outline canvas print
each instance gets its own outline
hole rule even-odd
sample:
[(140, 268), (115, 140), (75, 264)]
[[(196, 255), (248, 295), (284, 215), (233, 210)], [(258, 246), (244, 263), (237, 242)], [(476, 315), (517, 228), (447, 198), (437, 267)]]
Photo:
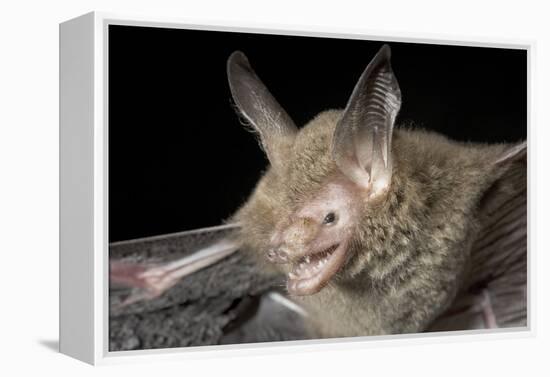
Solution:
[(522, 49), (458, 46), (342, 38), (110, 25), (108, 29), (109, 305), (109, 351), (113, 351), (486, 329), (526, 327), (527, 319), (527, 51)]

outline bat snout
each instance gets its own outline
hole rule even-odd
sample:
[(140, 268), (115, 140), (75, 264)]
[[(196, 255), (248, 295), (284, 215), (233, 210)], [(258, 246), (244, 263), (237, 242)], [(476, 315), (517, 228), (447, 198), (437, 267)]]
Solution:
[(290, 259), (289, 254), (285, 249), (281, 248), (271, 248), (267, 253), (267, 258), (270, 262), (275, 263), (288, 263)]
[(318, 232), (319, 225), (314, 223), (311, 218), (299, 218), (289, 222), (285, 222), (284, 225), (278, 226), (279, 230), (272, 235), (270, 242), (270, 247), (266, 254), (267, 259), (273, 263), (283, 264), (292, 262), (308, 253), (308, 245)]

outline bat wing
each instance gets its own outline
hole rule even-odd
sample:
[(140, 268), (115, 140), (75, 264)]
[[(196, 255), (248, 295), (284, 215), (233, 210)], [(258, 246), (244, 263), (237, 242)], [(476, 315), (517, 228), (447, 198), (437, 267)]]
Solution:
[(469, 275), (464, 288), (448, 311), (443, 314), (431, 327), (430, 331), (444, 331), (486, 328), (523, 327), (527, 326), (527, 158), (524, 145), (523, 153), (519, 154), (507, 170), (491, 187), (486, 193), (480, 203), (480, 229), (471, 251), (472, 262)]
[[(111, 288), (129, 287), (133, 290), (125, 299), (116, 305), (125, 306), (144, 299), (152, 299), (161, 295), (178, 283), (182, 278), (211, 265), (237, 251), (239, 246), (231, 235), (238, 227), (237, 223), (182, 232), (174, 234), (113, 243), (110, 246), (109, 280)], [(171, 244), (165, 245), (165, 239), (173, 240)], [(159, 243), (165, 246), (160, 248)]]
[(267, 341), (307, 339), (303, 311), (274, 290), (283, 285), (282, 277), (262, 274), (247, 253), (238, 252), (232, 236), (239, 225), (233, 224), (135, 240), (114, 243), (110, 244), (110, 284), (109, 347), (110, 351)]

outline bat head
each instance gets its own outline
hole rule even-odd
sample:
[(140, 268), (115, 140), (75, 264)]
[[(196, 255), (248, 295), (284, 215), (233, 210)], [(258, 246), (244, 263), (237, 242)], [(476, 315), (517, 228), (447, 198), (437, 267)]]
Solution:
[(272, 166), (262, 179), (251, 198), (239, 214), (256, 248), (266, 250), (268, 261), (283, 266), (288, 275), (287, 289), (293, 295), (306, 295), (318, 292), (341, 270), (350, 256), (355, 233), (363, 213), (384, 199), (390, 187), (392, 179), (392, 160), (391, 145), (393, 125), (401, 104), (400, 89), (391, 67), (389, 46), (384, 45), (369, 64), (359, 79), (344, 110), (323, 112), (301, 130), (297, 128), (291, 118), (271, 94), (252, 69), (245, 55), (240, 52), (233, 53), (228, 60), (227, 69), (230, 87), (237, 109), (257, 134)]

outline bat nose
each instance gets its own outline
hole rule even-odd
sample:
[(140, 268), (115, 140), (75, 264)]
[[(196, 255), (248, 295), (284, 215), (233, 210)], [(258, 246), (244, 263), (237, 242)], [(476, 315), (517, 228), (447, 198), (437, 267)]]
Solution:
[(287, 263), (289, 260), (289, 255), (287, 251), (283, 249), (277, 248), (272, 248), (274, 249), (270, 249), (267, 253), (267, 257), (270, 262), (275, 263)]

